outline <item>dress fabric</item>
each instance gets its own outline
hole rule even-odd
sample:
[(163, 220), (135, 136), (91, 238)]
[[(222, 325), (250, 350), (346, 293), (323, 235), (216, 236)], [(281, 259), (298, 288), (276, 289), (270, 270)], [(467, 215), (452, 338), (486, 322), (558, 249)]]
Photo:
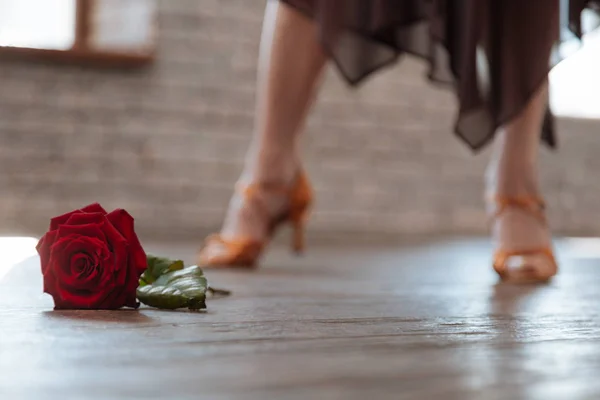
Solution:
[[(357, 85), (374, 72), (396, 61), (404, 54), (414, 55), (426, 60), (428, 67), (428, 78), (434, 82), (449, 84), (456, 92), (458, 103), (458, 113), (455, 125), (455, 133), (474, 150), (480, 149), (492, 139), (497, 128), (519, 114), (531, 97), (544, 82), (551, 67), (561, 60), (560, 45), (568, 38), (580, 39), (582, 34), (600, 25), (600, 0), (279, 0), (293, 7), (314, 20), (318, 26), (319, 39), (328, 55), (350, 85)], [(548, 110), (541, 135), (542, 140), (552, 147), (556, 145), (553, 118)]]

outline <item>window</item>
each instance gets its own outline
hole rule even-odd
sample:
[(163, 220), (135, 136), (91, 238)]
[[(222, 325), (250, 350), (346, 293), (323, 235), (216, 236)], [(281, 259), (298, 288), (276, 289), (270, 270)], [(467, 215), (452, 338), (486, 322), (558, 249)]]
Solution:
[[(569, 57), (557, 65), (549, 75), (550, 87), (550, 103), (553, 111), (557, 116), (580, 118), (600, 118), (600, 30), (595, 30), (584, 37), (582, 47), (577, 40), (568, 41), (560, 50), (563, 55), (569, 55)], [(593, 27), (597, 27), (600, 22), (594, 14), (583, 14), (582, 23), (585, 31), (590, 31)], [(568, 30), (563, 31), (563, 39), (568, 39)], [(567, 2), (561, 0), (561, 6), (567, 7)], [(568, 21), (564, 20), (567, 13), (563, 12), (563, 25)]]
[(600, 33), (596, 32), (587, 36), (581, 49), (556, 66), (550, 74), (550, 101), (552, 109), (556, 115), (567, 117), (584, 118), (600, 118)]
[(0, 6), (0, 46), (5, 46), (41, 49), (69, 50), (75, 42), (76, 29), (76, 0), (18, 0), (16, 1), (3, 1)]
[(69, 62), (90, 61), (95, 64), (107, 63), (122, 66), (145, 64), (153, 59), (155, 44), (155, 34), (156, 0), (0, 0), (0, 52), (3, 56), (8, 55), (34, 57)]

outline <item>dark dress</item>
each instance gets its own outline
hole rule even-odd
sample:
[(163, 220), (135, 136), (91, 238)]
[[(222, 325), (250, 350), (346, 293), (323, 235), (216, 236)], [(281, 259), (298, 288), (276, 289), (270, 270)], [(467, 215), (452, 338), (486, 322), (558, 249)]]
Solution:
[[(558, 44), (569, 37), (580, 38), (583, 33), (595, 27), (600, 10), (600, 0), (280, 0), (294, 7), (315, 20), (319, 27), (320, 40), (329, 56), (349, 83), (354, 86), (375, 71), (395, 61), (404, 53), (418, 56), (428, 61), (428, 76), (432, 81), (451, 84), (455, 89), (459, 103), (459, 110), (455, 128), (456, 134), (474, 149), (479, 149), (491, 140), (497, 128), (519, 114), (530, 98), (545, 80), (550, 69), (561, 57)], [(543, 140), (551, 146), (556, 145), (552, 117), (548, 111), (542, 134)], [(584, 9), (588, 18), (581, 23)]]

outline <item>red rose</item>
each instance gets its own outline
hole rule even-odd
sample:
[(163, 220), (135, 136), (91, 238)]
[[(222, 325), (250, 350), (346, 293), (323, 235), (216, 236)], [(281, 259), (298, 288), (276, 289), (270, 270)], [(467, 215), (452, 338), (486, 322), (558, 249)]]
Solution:
[(134, 231), (134, 219), (124, 210), (118, 209), (108, 214), (99, 204), (93, 204), (52, 219), (49, 230), (38, 243), (37, 250), (40, 256), (44, 285), (44, 291), (53, 297), (56, 309), (117, 309), (125, 306), (135, 308), (139, 306), (135, 295), (140, 276), (147, 267), (146, 255)]

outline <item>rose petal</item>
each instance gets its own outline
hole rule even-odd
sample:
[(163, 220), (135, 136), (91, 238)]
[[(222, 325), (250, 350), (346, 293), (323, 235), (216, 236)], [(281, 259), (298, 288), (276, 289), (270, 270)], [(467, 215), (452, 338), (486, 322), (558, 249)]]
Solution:
[(58, 288), (56, 276), (54, 274), (51, 270), (47, 270), (47, 271), (43, 276), (43, 292), (49, 294), (55, 298), (55, 294), (58, 294)]
[[(113, 228), (109, 221), (103, 217), (103, 222), (95, 224), (71, 225), (61, 225), (58, 230), (58, 237), (60, 238), (65, 236), (74, 235), (97, 239), (103, 244), (97, 243), (94, 245), (96, 249), (107, 249), (97, 255), (102, 257), (102, 264), (107, 263), (109, 258), (115, 258), (114, 252), (117, 251), (120, 255), (118, 261), (110, 260), (111, 269), (102, 268), (99, 285), (109, 285), (116, 264), (120, 265), (125, 263), (122, 260), (124, 256), (126, 243), (124, 238)], [(91, 254), (95, 252), (91, 249), (88, 249)], [(114, 284), (122, 284), (115, 281)]]
[(102, 224), (107, 218), (101, 213), (77, 213), (71, 215), (63, 225), (73, 225)]
[(100, 213), (106, 216), (107, 212), (99, 203), (93, 203), (89, 205), (82, 208), (81, 211), (88, 213)]
[[(55, 306), (56, 309), (106, 309), (106, 307), (102, 306), (106, 298), (111, 295), (111, 291), (104, 291), (96, 290), (98, 291), (75, 290), (63, 290), (58, 296), (54, 296)], [(121, 308), (116, 306), (111, 309)]]
[(139, 285), (139, 276), (137, 273), (129, 279), (126, 291), (126, 295), (125, 302), (126, 306), (133, 308), (138, 308), (140, 304), (137, 300), (137, 288)]
[(119, 242), (125, 245), (127, 244), (126, 238), (119, 232), (108, 218), (108, 216), (104, 217), (104, 222), (101, 226), (101, 228), (105, 234), (107, 238), (110, 243), (115, 243)]
[(110, 271), (114, 273), (113, 277), (116, 286), (121, 286), (125, 284), (127, 277), (128, 261), (129, 247), (127, 241), (116, 228), (115, 228), (107, 217), (106, 219), (106, 223), (101, 226), (106, 235), (111, 245), (111, 253), (113, 257), (114, 266), (114, 270)]
[(75, 210), (65, 214), (55, 217), (51, 219), (50, 224), (49, 230), (52, 231), (57, 229), (60, 225), (65, 223), (71, 215), (83, 212), (79, 210)]
[(52, 247), (49, 261), (44, 276), (52, 275), (59, 281), (68, 284), (74, 283), (74, 279), (67, 272), (63, 272), (63, 268), (66, 263), (68, 264), (68, 256), (64, 250), (64, 248), (78, 238), (75, 236), (73, 237), (68, 237), (57, 240)]
[[(50, 257), (49, 268), (58, 280), (58, 285), (69, 287), (75, 289), (79, 288), (84, 289), (89, 285), (101, 287), (107, 286), (111, 286), (115, 283), (110, 282), (112, 273), (114, 268), (112, 265), (112, 256), (107, 246), (107, 243), (96, 238), (74, 235), (57, 240), (52, 248), (52, 252)], [(71, 258), (81, 253), (84, 253), (93, 258), (97, 269), (97, 274), (93, 277), (81, 280), (79, 274), (74, 274), (71, 269)]]
[(123, 291), (123, 300), (127, 307), (135, 308), (139, 308), (139, 303), (137, 300), (137, 295), (136, 291), (139, 284), (139, 275), (135, 269), (129, 269), (128, 274), (128, 278)]
[(128, 273), (127, 285), (115, 287), (114, 292), (108, 297), (105, 300), (102, 304), (103, 308), (111, 309), (125, 307), (138, 308), (139, 304), (137, 300), (136, 290), (138, 285), (138, 279), (131, 279), (131, 273)]
[(55, 231), (48, 232), (41, 238), (36, 247), (36, 249), (40, 257), (42, 274), (44, 274), (46, 269), (47, 269), (48, 263), (50, 259), (51, 248), (54, 243), (56, 239), (57, 232)]
[[(71, 258), (82, 252), (87, 253), (102, 252), (109, 254), (107, 249), (101, 250), (97, 249), (105, 245), (98, 241), (98, 244), (91, 244), (83, 245), (76, 240), (70, 241), (71, 247), (57, 250), (53, 252), (49, 266), (47, 275), (52, 274), (57, 281), (56, 285), (67, 288), (74, 289), (86, 289), (90, 287), (96, 287), (101, 288), (111, 285), (110, 279), (105, 276), (110, 274), (105, 269), (104, 263), (98, 263), (95, 267), (95, 273), (88, 276), (83, 276), (77, 273), (73, 273), (71, 267)], [(98, 240), (88, 238), (88, 240)]]
[(91, 290), (95, 288), (101, 289), (109, 285), (103, 285), (99, 282), (102, 276), (102, 271), (111, 268), (111, 265), (102, 264), (95, 255), (90, 256), (88, 253), (79, 253), (71, 256), (69, 270), (71, 275), (75, 281), (74, 285), (76, 289)]
[(147, 267), (147, 261), (146, 254), (142, 247), (134, 230), (134, 220), (130, 214), (120, 208), (106, 215), (109, 220), (121, 233), (128, 240), (128, 257), (129, 261), (127, 274), (123, 289), (119, 296), (119, 300), (129, 307), (136, 308), (140, 306), (137, 301), (136, 290), (139, 285), (139, 277)]
[[(50, 260), (49, 264), (49, 268), (58, 280), (59, 285), (66, 286), (77, 289), (81, 287), (84, 282), (78, 280), (78, 274), (74, 274), (71, 270), (71, 258), (76, 255), (82, 253), (90, 255), (98, 254), (104, 256), (110, 254), (104, 242), (95, 238), (74, 235), (70, 235), (56, 241), (52, 248)], [(100, 275), (102, 272), (102, 265), (99, 265)]]
[(133, 264), (137, 274), (137, 278), (147, 269), (147, 257), (134, 229), (134, 219), (128, 212), (122, 209), (116, 209), (107, 215), (107, 218), (112, 224), (125, 238), (129, 245), (128, 252), (129, 250), (129, 260), (130, 264)]
[(92, 256), (86, 253), (81, 252), (71, 256), (70, 263), (70, 274), (78, 276), (85, 278), (94, 273), (93, 268), (96, 264)]
[(109, 252), (109, 256), (101, 261), (101, 276), (98, 278), (100, 279), (98, 285), (102, 287), (108, 287), (112, 288), (121, 286), (116, 276), (119, 273), (115, 265), (115, 258), (113, 254)]
[(56, 284), (56, 288), (54, 292), (55, 308), (86, 309), (114, 309), (122, 307), (122, 304), (118, 304), (114, 300), (110, 303), (115, 305), (107, 307), (104, 302), (114, 296), (115, 288), (114, 281), (109, 281), (109, 284), (104, 286), (96, 284), (87, 285), (85, 282), (79, 282), (73, 287), (67, 286), (65, 280), (57, 279)]
[(61, 225), (65, 223), (71, 216), (75, 214), (90, 213), (100, 213), (106, 216), (106, 212), (98, 203), (94, 203), (87, 206), (79, 210), (75, 210), (53, 218), (51, 220), (50, 226), (49, 230), (51, 231), (57, 229)]
[(116, 288), (114, 292), (111, 293), (111, 295), (106, 297), (99, 306), (102, 309), (116, 309), (121, 308), (127, 306), (124, 296), (122, 295), (123, 291), (122, 288)]
[(58, 227), (66, 222), (72, 215), (84, 213), (80, 210), (74, 210), (72, 211), (56, 217), (52, 218), (50, 222), (50, 226), (49, 230), (54, 230), (58, 229)]
[(107, 243), (107, 238), (102, 228), (102, 224), (93, 224), (71, 225), (67, 225), (63, 224), (58, 227), (57, 232), (57, 236), (56, 240), (62, 239), (62, 238), (73, 235), (94, 238), (98, 239), (103, 242)]

